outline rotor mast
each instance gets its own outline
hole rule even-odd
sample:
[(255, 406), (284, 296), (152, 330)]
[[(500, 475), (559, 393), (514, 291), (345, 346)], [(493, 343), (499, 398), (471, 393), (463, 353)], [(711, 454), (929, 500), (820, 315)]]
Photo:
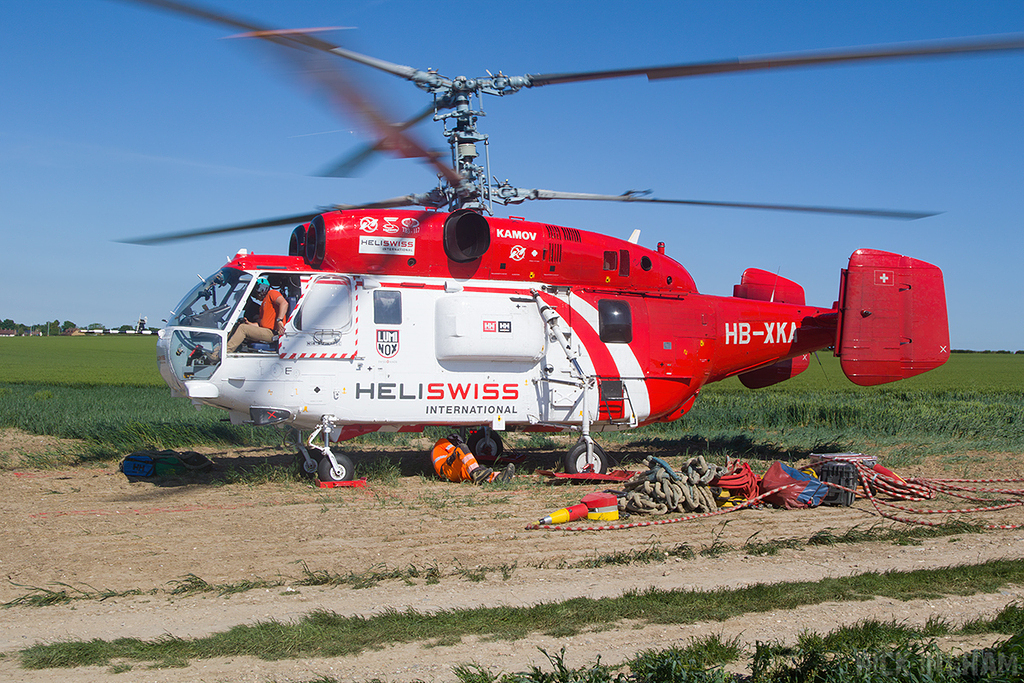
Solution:
[[(452, 110), (445, 113), (436, 113), (432, 120), (444, 122), (444, 135), (450, 147), (452, 167), (462, 177), (462, 181), (453, 190), (449, 205), (450, 210), (471, 209), (493, 213), (493, 204), (496, 200), (503, 204), (508, 203), (503, 196), (494, 194), (491, 187), (488, 148), (488, 136), (477, 129), (477, 118), (486, 115), (481, 105), (479, 110), (474, 110), (472, 104), (473, 95), (482, 105), (482, 94), (502, 96), (516, 92), (523, 87), (529, 85), (529, 79), (522, 77), (507, 77), (499, 73), (495, 76), (474, 79), (460, 76), (450, 80), (438, 78), (417, 80), (417, 85), (435, 93), (435, 108)], [(480, 156), (478, 142), (484, 145), (483, 165), (476, 163)]]
[[(487, 136), (476, 129), (477, 117), (485, 115), (483, 111), (473, 111), (472, 98), (477, 85), (473, 80), (460, 77), (453, 80), (447, 98), (451, 112), (434, 114), (434, 121), (444, 121), (444, 134), (450, 146), (452, 166), (463, 179), (455, 189), (450, 204), (452, 210), (463, 208), (492, 212), (489, 194), (488, 174), (489, 169), (476, 163), (479, 154), (476, 143), (487, 143)], [(453, 126), (449, 127), (449, 119), (453, 122)]]

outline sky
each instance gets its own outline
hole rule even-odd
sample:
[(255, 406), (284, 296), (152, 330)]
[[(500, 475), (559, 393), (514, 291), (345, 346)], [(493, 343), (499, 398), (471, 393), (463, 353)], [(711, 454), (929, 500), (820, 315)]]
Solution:
[[(923, 259), (943, 268), (953, 349), (1024, 349), (1024, 298), (1020, 272), (1024, 251), (1024, 53), (781, 70), (648, 82), (644, 77), (547, 86), (483, 100), (492, 174), (519, 187), (610, 194), (649, 188), (657, 197), (941, 211), (941, 215), (912, 222), (723, 209), (545, 201), (495, 211), (627, 238), (637, 227), (647, 248), (665, 241), (668, 253), (690, 271), (702, 293), (728, 295), (746, 267), (768, 269), (803, 285), (809, 305), (830, 306), (837, 297), (840, 271), (856, 248), (884, 249)], [(116, 327), (145, 316), (156, 327), (197, 280), (221, 267), (240, 247), (261, 253), (286, 253), (290, 227), (156, 246), (128, 245), (115, 240), (311, 211), (332, 203), (356, 203), (429, 190), (435, 174), (416, 160), (381, 158), (359, 179), (320, 178), (313, 174), (363, 141), (362, 131), (303, 86), (273, 54), (245, 40), (224, 40), (230, 31), (127, 2), (111, 0), (0, 0), (0, 153), (1, 317), (29, 324), (57, 319)], [(1024, 1), (810, 1), (492, 2), (460, 3), (398, 0), (207, 0), (207, 6), (277, 27), (340, 26), (328, 38), (358, 52), (455, 77), (596, 70), (693, 62), (851, 46), (1024, 32)], [(428, 105), (428, 96), (407, 81), (359, 67), (366, 86), (401, 119)], [(438, 124), (425, 121), (415, 131), (431, 147), (447, 149)]]

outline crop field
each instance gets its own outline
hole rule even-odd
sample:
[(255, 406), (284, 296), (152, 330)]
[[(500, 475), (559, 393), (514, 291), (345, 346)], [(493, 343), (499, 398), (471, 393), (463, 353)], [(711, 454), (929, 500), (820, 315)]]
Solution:
[(51, 385), (82, 387), (100, 386), (143, 387), (165, 386), (156, 368), (156, 336), (118, 335), (88, 335), (64, 337), (17, 337), (0, 339), (0, 383)]

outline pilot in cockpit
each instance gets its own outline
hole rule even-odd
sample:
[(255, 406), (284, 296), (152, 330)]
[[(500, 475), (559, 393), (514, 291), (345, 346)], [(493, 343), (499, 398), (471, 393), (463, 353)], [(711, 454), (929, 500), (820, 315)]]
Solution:
[(265, 277), (259, 277), (256, 282), (251, 297), (252, 303), (258, 303), (258, 309), (251, 311), (247, 304), (243, 317), (227, 341), (227, 353), (233, 353), (245, 342), (273, 343), (275, 337), (284, 333), (284, 326), (289, 306), (287, 301), (281, 293), (271, 287), (269, 280)]

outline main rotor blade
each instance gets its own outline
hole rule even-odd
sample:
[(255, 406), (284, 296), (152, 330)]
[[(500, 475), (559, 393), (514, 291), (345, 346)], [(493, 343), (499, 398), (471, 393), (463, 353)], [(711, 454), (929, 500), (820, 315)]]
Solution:
[(184, 240), (194, 239), (229, 233), (263, 229), (285, 225), (294, 225), (308, 223), (319, 214), (335, 211), (366, 209), (378, 209), (417, 206), (434, 206), (442, 205), (439, 198), (429, 192), (421, 194), (412, 194), (361, 204), (338, 204), (323, 208), (317, 212), (300, 214), (229, 225), (198, 229), (115, 241), (127, 244), (152, 245)]
[(128, 244), (151, 245), (198, 238), (233, 232), (263, 229), (288, 224), (300, 224), (307, 223), (323, 211), (308, 213), (236, 224), (171, 233), (167, 233), (148, 237), (125, 239), (116, 241)]
[[(300, 61), (306, 75), (327, 91), (335, 101), (340, 103), (383, 141), (385, 148), (398, 151), (402, 156), (423, 159), (453, 186), (458, 186), (463, 179), (459, 173), (439, 160), (442, 155), (429, 150), (405, 132), (405, 128), (391, 124), (392, 118), (385, 115), (371, 97), (367, 96), (337, 69), (325, 68), (324, 64), (313, 64), (308, 49), (333, 54), (410, 78), (417, 70), (353, 53), (303, 31), (271, 29), (245, 20), (175, 0), (129, 0), (137, 3), (144, 4), (242, 30), (241, 37), (253, 37), (298, 51), (291, 53), (291, 59)], [(355, 54), (364, 59), (354, 59)]]
[(879, 60), (1024, 50), (1024, 34), (966, 40), (921, 42), (896, 45), (762, 56), (719, 61), (613, 70), (526, 75), (530, 87), (545, 85), (646, 75), (649, 80), (675, 78), (746, 71), (787, 68), (823, 64), (875, 60)]
[[(377, 153), (388, 149), (388, 138), (382, 138), (373, 143), (362, 144), (356, 151), (325, 167), (315, 174), (322, 177), (352, 177), (356, 175), (359, 169)], [(430, 116), (435, 112), (435, 106), (431, 104), (412, 118), (400, 124), (393, 124), (398, 131), (404, 131)]]
[(916, 220), (937, 215), (939, 212), (925, 212), (816, 206), (779, 204), (714, 201), (697, 200), (663, 199), (644, 196), (639, 193), (632, 191), (619, 195), (610, 195), (564, 192), (539, 189), (524, 190), (516, 189), (516, 198), (546, 200), (555, 199), (657, 203), (730, 208), (748, 209), (865, 217), (902, 220)]

